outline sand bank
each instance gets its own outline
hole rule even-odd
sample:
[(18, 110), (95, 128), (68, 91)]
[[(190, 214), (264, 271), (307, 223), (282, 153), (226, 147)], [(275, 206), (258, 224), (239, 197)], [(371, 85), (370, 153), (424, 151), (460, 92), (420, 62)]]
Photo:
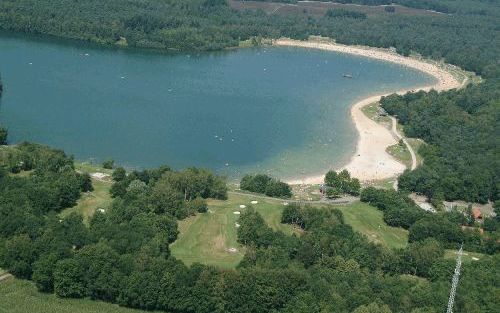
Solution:
[[(325, 50), (367, 57), (395, 63), (424, 72), (436, 78), (435, 85), (416, 87), (406, 90), (401, 90), (386, 94), (373, 95), (354, 104), (351, 108), (351, 116), (359, 134), (356, 151), (347, 165), (340, 168), (347, 169), (353, 176), (359, 178), (362, 182), (386, 179), (397, 176), (405, 170), (405, 166), (386, 152), (386, 147), (398, 143), (389, 130), (367, 117), (361, 110), (365, 106), (379, 101), (381, 97), (394, 93), (403, 94), (409, 91), (426, 90), (434, 89), (440, 91), (461, 87), (465, 83), (458, 80), (449, 72), (436, 64), (420, 59), (402, 56), (388, 50), (375, 48), (343, 45), (328, 41), (302, 41), (287, 39), (279, 39), (272, 43), (277, 46), (291, 46)], [(290, 180), (290, 184), (315, 184), (323, 182), (324, 174)]]

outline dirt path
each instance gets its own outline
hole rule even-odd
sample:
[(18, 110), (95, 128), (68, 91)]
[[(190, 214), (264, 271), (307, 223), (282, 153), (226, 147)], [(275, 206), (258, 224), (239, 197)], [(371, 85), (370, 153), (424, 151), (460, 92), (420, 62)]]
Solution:
[(296, 203), (319, 204), (348, 204), (359, 200), (359, 197), (349, 196), (345, 196), (337, 199), (329, 200), (299, 200), (287, 199), (275, 198), (263, 195), (254, 194), (242, 192), (232, 191), (228, 191), (229, 194), (246, 196), (250, 196), (254, 198), (286, 202), (291, 203)]
[(410, 153), (412, 160), (411, 168), (409, 169), (413, 170), (416, 169), (417, 165), (417, 161), (415, 152), (411, 146), (403, 136), (398, 132), (397, 127), (397, 121), (395, 117), (391, 116), (390, 117), (392, 121), (392, 131), (394, 134), (398, 139), (399, 140), (403, 140), (403, 142), (406, 146), (408, 150)]
[(0, 276), (0, 282), (1, 282), (14, 276), (8, 273), (6, 273), (1, 275)]

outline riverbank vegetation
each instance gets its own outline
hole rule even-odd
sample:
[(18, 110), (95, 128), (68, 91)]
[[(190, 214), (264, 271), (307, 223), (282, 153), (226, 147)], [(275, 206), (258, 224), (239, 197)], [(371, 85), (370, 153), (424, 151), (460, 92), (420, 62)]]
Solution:
[(264, 194), (270, 197), (285, 198), (291, 198), (292, 194), (291, 187), (287, 184), (264, 174), (258, 174), (254, 175), (245, 175), (241, 180), (240, 185), (240, 189), (256, 193)]
[(361, 188), (360, 182), (357, 178), (351, 177), (350, 173), (346, 170), (343, 170), (338, 173), (332, 170), (326, 173), (324, 181), (325, 185), (325, 194), (329, 197), (334, 197), (332, 198), (340, 197), (341, 194), (347, 194), (355, 196), (359, 195)]

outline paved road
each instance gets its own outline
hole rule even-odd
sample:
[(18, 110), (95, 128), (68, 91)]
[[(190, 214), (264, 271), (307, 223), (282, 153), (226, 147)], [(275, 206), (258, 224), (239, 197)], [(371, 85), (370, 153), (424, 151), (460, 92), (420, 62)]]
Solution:
[(283, 199), (270, 197), (268, 196), (242, 192), (232, 191), (228, 191), (229, 194), (248, 196), (261, 199), (273, 200), (276, 201), (276, 200), (291, 203), (295, 203), (318, 204), (348, 204), (359, 200), (359, 197), (349, 196), (331, 200), (323, 199), (325, 200), (303, 200)]

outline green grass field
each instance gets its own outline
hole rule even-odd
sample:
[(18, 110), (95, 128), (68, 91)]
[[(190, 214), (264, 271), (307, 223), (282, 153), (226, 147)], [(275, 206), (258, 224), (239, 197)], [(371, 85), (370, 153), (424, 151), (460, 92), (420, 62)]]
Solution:
[(75, 161), (75, 168), (80, 171), (90, 173), (99, 172), (111, 175), (113, 171), (112, 169), (106, 169), (102, 168), (102, 166), (98, 164), (92, 164), (88, 162), (85, 162)]
[(46, 294), (38, 292), (36, 288), (32, 282), (10, 278), (0, 282), (0, 313), (25, 313), (29, 312), (38, 313), (145, 313), (146, 311), (123, 308), (116, 305), (88, 299), (61, 299), (52, 294)]
[[(281, 213), (284, 207), (283, 201), (262, 199), (256, 198), (251, 195), (238, 195), (230, 194), (228, 201), (213, 200), (209, 200), (209, 212), (191, 217), (179, 222), (180, 236), (171, 246), (172, 254), (187, 264), (191, 264), (197, 262), (227, 268), (233, 268), (240, 262), (244, 254), (244, 247), (237, 243), (237, 229), (236, 225), (239, 215), (234, 214), (235, 210), (242, 212), (251, 206), (262, 215), (270, 227), (276, 230), (280, 230), (287, 234), (291, 234), (294, 230), (290, 225), (285, 225), (280, 223), (281, 217)], [(230, 252), (230, 248), (235, 248), (237, 252)], [(247, 208), (241, 210), (240, 205), (245, 205)], [(258, 204), (251, 204), (251, 201), (258, 201)]]
[[(78, 201), (76, 206), (66, 209), (60, 213), (62, 217), (64, 217), (72, 213), (77, 213), (82, 215), (86, 223), (98, 208), (106, 209), (111, 204), (112, 200), (111, 196), (109, 193), (112, 183), (111, 179), (105, 181), (103, 180), (92, 179), (92, 184), (94, 188), (92, 192), (83, 193)], [(113, 170), (105, 169), (98, 166), (83, 162), (75, 162), (75, 167), (79, 172), (93, 173), (97, 172), (104, 173), (111, 175)]]
[(409, 151), (405, 145), (396, 144), (391, 146), (387, 147), (386, 151), (397, 160), (402, 163), (408, 168), (411, 168), (412, 160), (411, 155)]
[(76, 206), (66, 209), (62, 213), (61, 211), (61, 216), (64, 217), (72, 213), (76, 213), (80, 214), (84, 217), (84, 221), (87, 222), (89, 218), (93, 215), (97, 208), (101, 208), (105, 209), (111, 204), (112, 200), (111, 196), (109, 193), (112, 184), (110, 182), (106, 182), (92, 179), (92, 183), (95, 191), (84, 193), (78, 201)]
[(361, 108), (361, 111), (369, 118), (389, 129), (391, 128), (392, 124), (391, 118), (388, 116), (382, 116), (379, 114), (381, 109), (380, 104), (379, 102), (375, 102), (373, 103), (365, 106)]
[(402, 228), (388, 226), (383, 220), (383, 216), (382, 212), (367, 204), (362, 202), (357, 202), (344, 206), (336, 206), (343, 212), (346, 223), (352, 226), (354, 230), (358, 231), (368, 237), (371, 241), (376, 242), (391, 248), (401, 248), (405, 247), (408, 241), (408, 231)]
[[(209, 212), (191, 217), (179, 223), (180, 237), (170, 246), (173, 255), (187, 264), (197, 262), (227, 268), (235, 267), (242, 259), (245, 251), (243, 247), (237, 243), (237, 229), (235, 224), (239, 218), (233, 211), (244, 211), (238, 205), (252, 206), (261, 214), (269, 226), (276, 230), (280, 230), (287, 234), (297, 233), (301, 232), (291, 226), (280, 223), (282, 211), (284, 207), (283, 201), (277, 200), (260, 199), (250, 195), (240, 195), (230, 194), (228, 201), (209, 200)], [(343, 212), (346, 222), (352, 226), (355, 230), (367, 236), (369, 240), (376, 242), (391, 248), (401, 248), (407, 245), (408, 233), (405, 229), (387, 226), (382, 219), (382, 213), (375, 208), (365, 203), (356, 202), (348, 205), (335, 206)], [(235, 248), (238, 252), (230, 252), (229, 248)], [(258, 201), (258, 204), (250, 204), (254, 200)]]

